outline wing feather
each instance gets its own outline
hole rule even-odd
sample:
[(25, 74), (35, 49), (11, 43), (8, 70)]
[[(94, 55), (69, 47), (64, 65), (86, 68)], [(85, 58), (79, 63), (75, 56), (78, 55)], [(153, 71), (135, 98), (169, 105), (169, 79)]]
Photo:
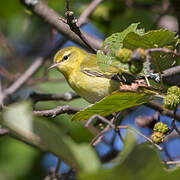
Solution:
[(99, 67), (97, 63), (97, 58), (95, 54), (87, 54), (85, 58), (83, 60), (80, 65), (80, 71), (90, 76), (98, 77), (102, 77), (110, 79), (116, 74), (118, 73), (116, 72), (117, 73), (111, 72), (103, 72)]

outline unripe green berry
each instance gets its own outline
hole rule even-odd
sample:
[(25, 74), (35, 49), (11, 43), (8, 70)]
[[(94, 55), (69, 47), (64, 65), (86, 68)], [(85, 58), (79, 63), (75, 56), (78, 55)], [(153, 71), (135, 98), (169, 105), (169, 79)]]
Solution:
[(153, 129), (155, 132), (160, 132), (164, 134), (168, 132), (168, 130), (169, 130), (167, 125), (161, 122), (157, 122), (159, 123), (156, 123)]
[(115, 56), (120, 62), (125, 63), (126, 63), (130, 62), (132, 53), (132, 51), (128, 49), (124, 48), (120, 48), (115, 52)]
[(140, 73), (143, 67), (143, 63), (138, 61), (133, 61), (129, 66), (129, 70), (131, 73), (136, 74)]
[(170, 110), (176, 110), (177, 107), (180, 103), (180, 98), (178, 96), (174, 95), (168, 95), (163, 99), (163, 103), (166, 108)]
[(156, 144), (159, 144), (163, 142), (164, 138), (163, 133), (159, 132), (154, 132), (151, 137), (152, 141)]
[(180, 99), (180, 88), (177, 86), (170, 86), (172, 87), (168, 88), (167, 94), (170, 95), (175, 95), (179, 97)]

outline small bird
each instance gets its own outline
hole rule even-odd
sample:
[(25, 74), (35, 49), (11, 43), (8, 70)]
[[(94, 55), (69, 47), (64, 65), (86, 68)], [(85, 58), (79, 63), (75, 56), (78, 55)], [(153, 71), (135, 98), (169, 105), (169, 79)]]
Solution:
[(79, 95), (83, 98), (90, 103), (94, 103), (100, 100), (104, 97), (110, 94), (114, 91), (119, 89), (120, 85), (120, 82), (113, 79), (112, 78), (112, 73), (104, 73), (99, 67), (97, 63), (97, 58), (95, 54), (88, 53), (81, 49), (77, 47), (67, 47), (62, 49), (57, 52), (54, 58), (54, 64), (49, 68), (53, 68), (56, 67), (58, 71), (59, 71), (63, 74), (71, 88)]

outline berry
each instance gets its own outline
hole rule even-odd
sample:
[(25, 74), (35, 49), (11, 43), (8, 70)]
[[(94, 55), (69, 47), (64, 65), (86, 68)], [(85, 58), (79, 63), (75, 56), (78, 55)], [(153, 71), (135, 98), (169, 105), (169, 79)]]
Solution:
[(128, 49), (124, 48), (119, 48), (115, 53), (116, 58), (122, 63), (126, 63), (130, 62), (132, 53), (132, 51)]
[(163, 134), (164, 133), (158, 132), (154, 132), (151, 137), (152, 141), (156, 144), (158, 144), (162, 143), (164, 139)]
[(180, 97), (177, 96), (172, 94), (173, 95), (165, 95), (167, 96), (163, 99), (163, 103), (166, 108), (170, 110), (176, 110), (177, 107), (180, 103)]
[(179, 97), (180, 99), (180, 88), (177, 86), (170, 86), (172, 87), (168, 88), (167, 94), (170, 95), (175, 95)]
[(159, 132), (164, 134), (168, 132), (168, 130), (169, 130), (167, 125), (161, 122), (159, 122), (155, 124), (153, 129), (155, 132)]

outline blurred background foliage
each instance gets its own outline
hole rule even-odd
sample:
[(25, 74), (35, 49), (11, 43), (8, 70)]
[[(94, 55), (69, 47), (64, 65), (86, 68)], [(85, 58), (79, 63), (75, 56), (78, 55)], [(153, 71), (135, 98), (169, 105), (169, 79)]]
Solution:
[[(21, 4), (19, 0), (0, 0), (0, 65), (7, 69), (10, 74), (4, 73), (8, 76), (4, 77), (2, 73), (0, 75), (1, 80), (5, 88), (19, 76), (32, 62), (37, 56), (45, 55), (48, 49), (52, 48), (57, 39), (61, 38), (54, 29), (44, 22), (38, 17), (29, 11)], [(141, 22), (140, 26), (146, 29), (146, 30), (155, 29), (169, 25), (170, 30), (174, 31), (178, 30), (177, 20), (171, 4), (166, 7), (163, 0), (104, 0), (104, 2), (99, 5), (90, 18), (91, 24), (89, 24), (85, 27), (91, 34), (102, 35), (98, 37), (106, 37), (115, 32), (119, 32), (123, 30), (132, 23), (137, 22)], [(0, 137), (0, 180), (22, 180), (43, 179), (47, 172), (45, 168), (49, 162), (44, 162), (44, 153), (12, 138), (8, 136)], [(71, 91), (68, 85), (56, 70), (47, 73), (47, 67), (53, 62), (51, 57), (45, 64), (36, 74), (35, 76), (29, 80), (26, 86), (16, 93), (12, 99), (15, 101), (26, 99), (31, 92), (35, 91), (45, 93), (63, 93)], [(90, 142), (93, 136), (90, 132), (83, 128), (79, 122), (71, 122), (71, 115), (61, 115), (54, 118), (54, 123), (58, 124), (76, 143), (85, 142)], [(45, 109), (57, 107), (57, 105), (66, 104), (76, 107), (83, 107), (88, 105), (88, 103), (81, 99), (77, 99), (70, 102), (39, 102), (36, 106), (37, 109)], [(75, 12), (77, 18), (92, 0), (70, 0), (70, 9)], [(56, 11), (62, 15), (65, 13), (65, 4), (64, 0), (41, 0), (43, 1)], [(128, 122), (134, 123), (135, 116), (142, 113), (149, 114), (150, 110), (136, 109), (133, 115), (130, 115)], [(106, 150), (97, 146), (96, 149), (101, 157)], [(119, 140), (114, 147), (116, 150), (120, 150)], [(146, 129), (144, 133), (148, 134), (152, 132)], [(68, 42), (64, 45), (75, 45), (70, 42)], [(163, 23), (164, 18), (166, 18), (165, 23)]]

